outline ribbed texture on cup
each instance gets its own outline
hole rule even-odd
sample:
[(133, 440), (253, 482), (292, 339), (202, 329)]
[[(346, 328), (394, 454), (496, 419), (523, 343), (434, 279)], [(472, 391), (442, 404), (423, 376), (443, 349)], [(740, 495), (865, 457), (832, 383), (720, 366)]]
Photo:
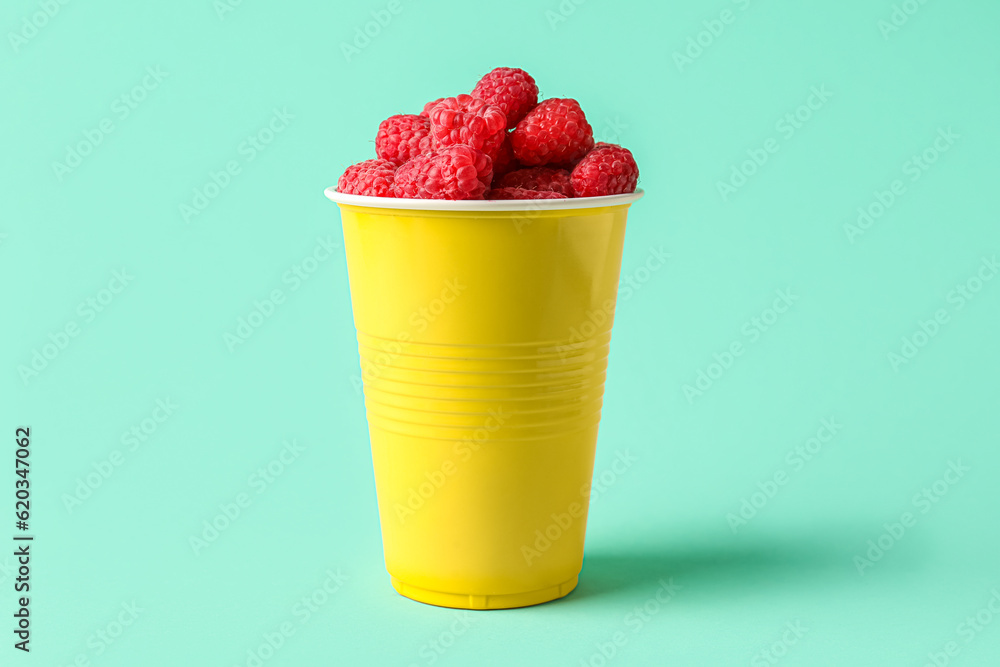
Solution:
[(440, 345), (395, 341), (358, 332), (367, 416), (371, 427), (409, 436), (449, 439), (481, 439), (484, 432), (490, 441), (534, 439), (589, 428), (599, 423), (611, 332), (601, 332), (588, 339), (502, 345)]

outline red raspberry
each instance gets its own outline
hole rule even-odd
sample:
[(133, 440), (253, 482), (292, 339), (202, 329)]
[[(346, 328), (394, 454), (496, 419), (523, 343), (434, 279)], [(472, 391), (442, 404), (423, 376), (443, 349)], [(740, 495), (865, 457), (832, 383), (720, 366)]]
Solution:
[(500, 108), (507, 116), (507, 129), (513, 128), (533, 108), (537, 105), (538, 88), (533, 78), (523, 69), (499, 67), (484, 75), (470, 94)]
[(432, 135), (439, 146), (463, 144), (489, 152), (490, 148), (497, 150), (503, 138), (494, 136), (503, 132), (506, 126), (506, 115), (498, 108), (472, 96), (463, 94), (450, 98), (446, 98), (432, 107), (429, 113)]
[(574, 194), (570, 179), (570, 171), (563, 169), (558, 169), (547, 167), (532, 167), (509, 172), (496, 183), (500, 187), (511, 187), (554, 192), (560, 193), (571, 198)]
[(492, 169), (491, 160), (484, 152), (466, 145), (453, 145), (414, 157), (396, 170), (393, 191), (396, 197), (457, 200), (472, 199), (482, 199), (492, 179)]
[(435, 100), (430, 102), (429, 102), (424, 105), (423, 109), (419, 115), (422, 117), (429, 118), (429, 112), (432, 107), (447, 98), (439, 98)]
[(593, 146), (593, 131), (577, 101), (570, 99), (553, 98), (541, 102), (522, 119), (512, 133), (511, 139), (515, 156), (524, 164), (528, 166), (573, 162), (586, 154)]
[[(584, 155), (570, 162), (558, 165), (549, 165), (552, 166), (558, 166), (558, 167), (572, 172), (576, 165), (583, 159)], [(597, 149), (612, 146), (617, 146), (619, 145), (605, 142), (596, 142), (590, 152)]]
[(417, 155), (431, 150), (430, 123), (428, 119), (415, 115), (406, 114), (391, 116), (380, 124), (375, 140), (375, 147), (377, 155), (381, 158), (392, 162), (397, 165), (401, 165)]
[(337, 191), (341, 193), (381, 197), (393, 197), (394, 173), (397, 165), (387, 160), (381, 159), (370, 159), (348, 167), (338, 180)]
[(519, 166), (514, 157), (508, 132), (502, 133), (502, 141), (497, 149), (493, 152), (485, 151), (491, 158), (493, 162), (493, 168), (494, 180), (500, 177)]
[(557, 192), (536, 190), (514, 187), (503, 187), (492, 189), (489, 193), (486, 199), (493, 200), (508, 200), (531, 199), (560, 199), (567, 198), (567, 196)]
[(579, 197), (600, 196), (635, 192), (638, 176), (638, 168), (633, 156), (629, 150), (617, 145), (607, 144), (594, 149), (583, 158), (572, 171), (571, 180), (575, 196)]

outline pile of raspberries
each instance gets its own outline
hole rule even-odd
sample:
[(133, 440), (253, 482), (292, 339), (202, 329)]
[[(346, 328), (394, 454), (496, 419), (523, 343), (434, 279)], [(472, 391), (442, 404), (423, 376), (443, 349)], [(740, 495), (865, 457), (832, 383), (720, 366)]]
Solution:
[(391, 115), (379, 125), (375, 141), (377, 157), (348, 167), (339, 180), (337, 190), (342, 193), (368, 196), (454, 200), (549, 199), (614, 195), (634, 192), (639, 170), (630, 150), (615, 144), (595, 143), (592, 130), (577, 100), (554, 98), (538, 102), (538, 88), (532, 76), (518, 68), (496, 68), (484, 76), (470, 93), (428, 102), (420, 114)]

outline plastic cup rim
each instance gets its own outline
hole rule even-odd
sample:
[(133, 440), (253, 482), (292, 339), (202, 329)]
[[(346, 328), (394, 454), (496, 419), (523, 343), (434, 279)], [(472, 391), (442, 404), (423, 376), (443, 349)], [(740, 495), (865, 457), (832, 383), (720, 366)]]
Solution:
[(606, 196), (557, 199), (520, 200), (465, 200), (455, 201), (449, 200), (376, 197), (338, 193), (332, 185), (324, 191), (328, 198), (338, 204), (383, 209), (444, 211), (539, 211), (599, 208), (632, 204), (644, 195), (644, 189), (637, 189), (634, 193)]

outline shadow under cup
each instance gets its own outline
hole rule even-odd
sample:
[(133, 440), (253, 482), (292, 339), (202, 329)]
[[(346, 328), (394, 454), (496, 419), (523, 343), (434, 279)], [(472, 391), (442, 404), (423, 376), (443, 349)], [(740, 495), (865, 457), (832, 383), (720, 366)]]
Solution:
[(581, 568), (590, 488), (628, 207), (643, 193), (610, 197), (556, 200), (462, 202), (374, 198), (339, 194), (330, 189), (326, 194), (340, 205), (354, 318), (357, 331), (386, 565), (394, 588), (404, 596), (433, 605), (470, 609), (494, 609), (527, 606), (563, 597), (575, 588)]

